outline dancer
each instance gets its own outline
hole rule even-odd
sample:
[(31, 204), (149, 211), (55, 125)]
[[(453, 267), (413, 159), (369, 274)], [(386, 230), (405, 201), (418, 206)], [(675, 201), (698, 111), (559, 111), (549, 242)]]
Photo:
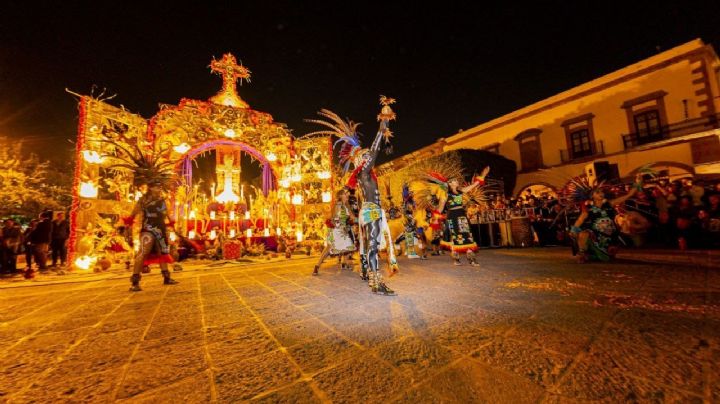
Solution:
[(355, 243), (355, 238), (351, 226), (357, 219), (353, 213), (349, 205), (349, 193), (345, 190), (339, 190), (336, 195), (336, 203), (333, 212), (332, 218), (328, 220), (327, 233), (325, 246), (320, 258), (313, 271), (314, 276), (318, 275), (320, 266), (328, 256), (338, 256), (340, 260), (341, 269), (352, 269), (352, 265), (345, 258), (356, 250)]
[(347, 183), (348, 188), (360, 190), (361, 209), (359, 213), (360, 235), (360, 250), (363, 278), (367, 280), (372, 292), (391, 295), (395, 292), (387, 286), (383, 280), (379, 270), (379, 259), (378, 252), (387, 245), (390, 268), (390, 276), (394, 275), (398, 270), (391, 237), (385, 213), (381, 207), (377, 177), (373, 169), (379, 152), (382, 139), (389, 145), (389, 139), (392, 135), (388, 127), (388, 122), (395, 119), (395, 114), (390, 107), (395, 100), (382, 96), (380, 101), (383, 106), (378, 118), (381, 124), (370, 148), (362, 149), (356, 131), (359, 124), (351, 121), (344, 121), (336, 114), (327, 110), (322, 110), (318, 113), (324, 117), (329, 118), (332, 122), (313, 120), (308, 121), (323, 125), (331, 129), (312, 133), (332, 134), (340, 137), (336, 144), (341, 143), (340, 160), (345, 166), (346, 173), (352, 162), (354, 168)]
[(578, 263), (583, 263), (593, 260), (608, 261), (614, 257), (617, 252), (618, 231), (615, 221), (616, 211), (614, 207), (623, 203), (642, 189), (642, 175), (639, 174), (636, 178), (631, 190), (623, 196), (608, 200), (603, 189), (602, 183), (593, 186), (589, 184), (586, 178), (574, 178), (566, 187), (565, 194), (570, 196), (570, 201), (581, 202), (581, 213), (570, 230), (577, 242)]
[[(139, 250), (135, 257), (130, 291), (141, 291), (140, 285), (141, 275), (144, 266), (159, 263), (165, 286), (179, 283), (171, 278), (168, 263), (174, 262), (169, 250), (169, 240), (167, 227), (173, 227), (174, 223), (162, 194), (162, 187), (160, 182), (154, 181), (148, 184), (148, 190), (138, 201), (130, 216), (124, 219), (127, 226), (132, 227), (135, 216), (142, 213), (142, 223), (139, 239), (140, 243)], [(169, 219), (168, 225), (165, 220)]]
[(175, 178), (176, 174), (172, 168), (174, 163), (164, 156), (168, 149), (157, 151), (156, 143), (152, 143), (150, 149), (141, 149), (139, 145), (120, 144), (111, 138), (106, 137), (99, 142), (108, 144), (115, 149), (115, 153), (106, 157), (110, 159), (112, 163), (107, 167), (112, 170), (129, 172), (133, 177), (133, 181), (136, 186), (146, 185), (147, 189), (136, 204), (130, 216), (123, 218), (127, 232), (131, 234), (134, 220), (137, 215), (142, 214), (139, 249), (135, 256), (130, 291), (135, 292), (141, 291), (140, 282), (143, 268), (155, 263), (160, 264), (164, 285), (170, 285), (179, 283), (171, 278), (168, 268), (168, 263), (174, 262), (169, 250), (169, 242), (168, 227), (172, 228), (174, 224), (174, 219), (163, 196), (163, 190), (168, 188)]
[(472, 184), (460, 188), (459, 177), (450, 178), (447, 182), (447, 198), (441, 201), (438, 211), (446, 217), (444, 237), (440, 245), (450, 250), (454, 261), (454, 265), (462, 265), (460, 258), (460, 254), (464, 252), (470, 265), (475, 266), (479, 266), (475, 254), (478, 248), (473, 238), (470, 224), (463, 201), (463, 194), (471, 192), (478, 187), (486, 183), (484, 179), (489, 172), (489, 167), (486, 167), (480, 175), (474, 179)]
[[(422, 222), (418, 220), (416, 205), (413, 197), (413, 193), (408, 184), (404, 184), (402, 192), (403, 196), (403, 204), (404, 232), (395, 239), (395, 244), (399, 246), (401, 242), (405, 241), (405, 253), (408, 258), (416, 258), (427, 259), (425, 247), (426, 242), (424, 232), (424, 217), (421, 217)], [(419, 255), (416, 249), (421, 250)]]

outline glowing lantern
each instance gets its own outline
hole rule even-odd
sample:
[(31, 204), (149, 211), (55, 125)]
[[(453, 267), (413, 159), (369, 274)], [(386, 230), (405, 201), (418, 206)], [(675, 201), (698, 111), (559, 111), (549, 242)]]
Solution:
[(224, 131), (224, 135), (229, 138), (233, 138), (236, 136), (236, 132), (231, 128), (229, 128)]
[(266, 157), (268, 161), (273, 162), (277, 160), (277, 156), (271, 151), (267, 153)]
[(303, 203), (303, 198), (301, 194), (296, 194), (292, 196), (292, 204), (295, 205), (302, 205)]
[(252, 229), (248, 229), (247, 228), (246, 233), (247, 238), (251, 238), (252, 236)]
[(99, 164), (103, 162), (104, 158), (100, 156), (98, 152), (96, 151), (87, 150), (83, 150), (83, 159), (89, 163), (95, 164)]
[(211, 230), (210, 234), (209, 235), (209, 239), (211, 240), (215, 240), (217, 236), (217, 234), (215, 230)]
[(322, 192), (322, 202), (326, 203), (331, 202), (332, 198), (332, 195), (330, 191), (326, 191)]
[(265, 228), (264, 231), (264, 237), (269, 237), (270, 235), (270, 233), (269, 228)]
[(174, 146), (173, 149), (176, 152), (180, 154), (183, 154), (187, 152), (191, 147), (186, 143), (181, 143), (181, 144)]
[(210, 214), (210, 218), (211, 220), (215, 220), (216, 216), (216, 212), (215, 211), (211, 211)]
[(300, 229), (296, 231), (296, 238), (297, 242), (302, 242), (303, 238), (303, 233)]
[(232, 238), (234, 238), (236, 236), (236, 232), (235, 229), (231, 229), (229, 233), (229, 237)]
[(191, 239), (195, 239), (196, 235), (195, 231), (194, 230), (190, 230), (188, 233), (188, 238)]
[(83, 256), (81, 257), (80, 257), (75, 260), (75, 264), (79, 269), (86, 270), (90, 269), (96, 261), (97, 260), (95, 257), (89, 256)]
[(98, 194), (98, 189), (92, 181), (87, 181), (89, 182), (81, 182), (80, 185), (79, 194), (81, 197), (90, 198), (97, 198)]

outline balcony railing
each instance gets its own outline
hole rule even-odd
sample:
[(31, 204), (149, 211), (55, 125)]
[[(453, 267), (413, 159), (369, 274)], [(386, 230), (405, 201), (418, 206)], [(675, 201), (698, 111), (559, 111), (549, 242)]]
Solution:
[(720, 114), (708, 116), (694, 119), (690, 119), (669, 125), (662, 126), (657, 128), (653, 131), (636, 132), (622, 135), (624, 145), (625, 149), (629, 149), (646, 144), (674, 138), (713, 129), (720, 127)]
[(568, 149), (560, 150), (561, 160), (562, 163), (566, 163), (574, 160), (578, 160), (590, 157), (600, 156), (604, 155), (604, 147), (602, 141), (598, 141), (596, 142), (590, 143), (590, 148), (585, 150), (579, 151), (573, 151), (572, 149)]

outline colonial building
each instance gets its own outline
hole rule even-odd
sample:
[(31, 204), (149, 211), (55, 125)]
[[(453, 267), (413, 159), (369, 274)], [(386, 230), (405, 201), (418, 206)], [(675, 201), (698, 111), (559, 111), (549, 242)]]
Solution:
[[(515, 195), (532, 186), (562, 187), (569, 177), (581, 174), (591, 167), (615, 169), (620, 177), (630, 177), (641, 167), (652, 164), (656, 170), (676, 178), (684, 174), (720, 174), (720, 61), (712, 46), (697, 39), (536, 103), (443, 139), (423, 150), (432, 153), (441, 147), (443, 151), (458, 149), (482, 149), (498, 153), (516, 162), (518, 171)], [(397, 160), (417, 159), (417, 152)], [(399, 166), (400, 161), (388, 162), (388, 166)]]

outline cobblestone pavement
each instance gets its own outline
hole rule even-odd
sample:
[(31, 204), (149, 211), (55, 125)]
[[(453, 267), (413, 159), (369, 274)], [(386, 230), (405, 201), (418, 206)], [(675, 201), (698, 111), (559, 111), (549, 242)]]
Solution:
[(720, 402), (720, 270), (623, 262), (577, 266), (564, 249), (480, 251), (481, 268), (449, 266), (449, 257), (433, 257), (428, 261), (402, 261), (401, 273), (388, 282), (398, 293), (397, 297), (373, 296), (355, 273), (337, 270), (334, 262), (323, 267), (319, 277), (311, 277), (312, 262), (308, 260), (180, 273), (178, 285), (163, 287), (157, 273), (143, 278), (144, 292), (129, 294), (127, 279), (0, 290), (0, 402), (96, 402), (119, 401), (146, 402), (236, 402), (244, 400), (263, 402), (541, 402), (626, 401), (675, 402)]

